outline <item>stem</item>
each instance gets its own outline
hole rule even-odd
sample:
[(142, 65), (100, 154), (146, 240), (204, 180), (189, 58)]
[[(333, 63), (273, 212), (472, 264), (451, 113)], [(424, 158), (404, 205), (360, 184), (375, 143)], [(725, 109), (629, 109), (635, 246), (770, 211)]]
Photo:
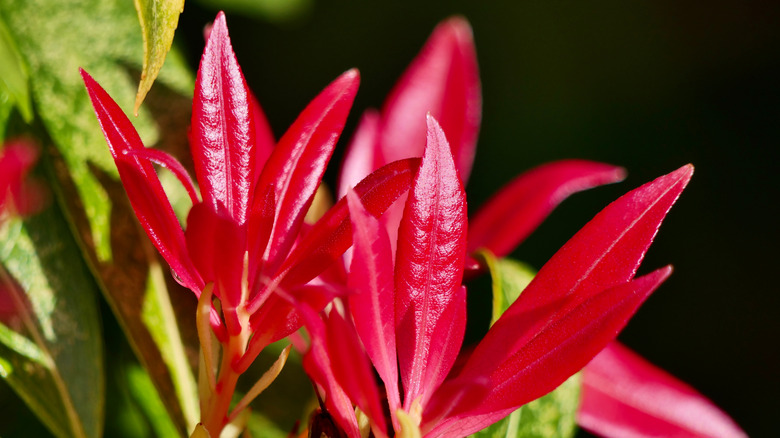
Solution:
[(235, 336), (230, 336), (227, 343), (223, 345), (223, 352), (219, 374), (215, 389), (205, 406), (206, 408), (202, 415), (202, 424), (208, 431), (211, 437), (219, 438), (223, 428), (228, 422), (228, 413), (237, 382), (240, 374), (236, 372), (231, 365), (232, 359), (242, 354), (246, 345), (246, 337), (243, 331)]

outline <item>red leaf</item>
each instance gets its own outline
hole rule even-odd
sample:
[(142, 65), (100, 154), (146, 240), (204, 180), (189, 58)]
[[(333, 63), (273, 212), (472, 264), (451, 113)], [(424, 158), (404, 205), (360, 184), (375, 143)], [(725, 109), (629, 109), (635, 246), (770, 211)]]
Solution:
[(230, 42), (224, 14), (220, 11), (211, 30), (198, 71), (193, 102), (191, 145), (196, 174), (205, 203), (210, 204), (215, 211), (223, 209), (239, 224), (243, 225), (247, 217), (254, 174), (255, 127), (250, 109), (250, 95)]
[(532, 232), (549, 214), (554, 208), (570, 195), (599, 185), (616, 182), (624, 178), (626, 172), (621, 168), (600, 163), (579, 160), (564, 160), (540, 166), (521, 175), (505, 186), (485, 203), (470, 222), (469, 231), (469, 254), (481, 248), (489, 249), (498, 257), (506, 256)]
[(630, 281), (634, 275), (666, 214), (691, 178), (693, 167), (688, 165), (635, 189), (612, 203), (599, 213), (560, 249), (543, 267), (521, 295), (492, 327), (472, 355), (466, 367), (479, 374), (489, 373), (527, 343), (563, 310), (577, 305), (590, 297), (607, 289)]
[(328, 316), (326, 326), (327, 345), (334, 375), (348, 396), (371, 420), (374, 426), (375, 436), (385, 436), (386, 427), (384, 413), (382, 409), (373, 371), (355, 331), (355, 327), (334, 310)]
[(698, 437), (743, 437), (747, 436), (729, 417), (694, 389), (653, 365), (617, 342), (613, 342), (592, 360), (584, 369), (582, 397), (576, 420), (581, 426), (601, 436), (608, 437), (646, 437), (655, 436)]
[(403, 75), (388, 97), (382, 110), (381, 135), (381, 154), (385, 163), (403, 158), (421, 156), (424, 149), (427, 129), (424, 116), (429, 113), (438, 120), (449, 141), (457, 168), (465, 184), (468, 179), (473, 162), (481, 115), (481, 94), (478, 69), (471, 28), (465, 19), (456, 16), (438, 25), (424, 47)]
[(351, 401), (334, 374), (334, 367), (331, 362), (324, 323), (308, 305), (303, 304), (299, 306), (298, 311), (305, 322), (306, 327), (310, 335), (311, 343), (309, 350), (304, 354), (303, 365), (306, 372), (316, 383), (322, 386), (326, 395), (325, 404), (329, 412), (350, 438), (359, 438), (360, 436), (353, 406)]
[(255, 148), (253, 153), (255, 161), (254, 166), (255, 171), (254, 174), (253, 188), (259, 178), (261, 171), (273, 150), (276, 143), (271, 127), (259, 102), (249, 89), (249, 103), (255, 129), (254, 135), (255, 139)]
[(455, 354), (437, 354), (453, 350), (433, 343), (447, 341), (460, 346), (463, 334), (450, 337), (448, 324), (439, 324), (440, 319), (451, 310), (455, 316), (465, 312), (465, 296), (457, 293), (460, 288), (463, 270), (467, 221), (465, 193), (453, 161), (450, 149), (443, 132), (433, 117), (428, 115), (428, 142), (421, 165), (408, 199), (399, 231), (395, 276), (396, 304), (396, 337), (401, 376), (405, 394), (404, 407), (407, 411), (419, 396), (423, 405), (434, 389), (441, 383), (455, 360)]
[(641, 304), (671, 273), (671, 267), (665, 267), (650, 274), (605, 290), (590, 297), (568, 311), (558, 313), (551, 322), (535, 334), (526, 344), (512, 352), (512, 356), (501, 362), (499, 367), (490, 374), (491, 390), (484, 398), (482, 404), (465, 412), (456, 412), (451, 421), (441, 424), (439, 431), (454, 428), (462, 435), (473, 433), (495, 422), (511, 411), (551, 391), (584, 366), (616, 336)]
[[(269, 158), (259, 178), (258, 187), (273, 186), (275, 190), (276, 214), (270, 241), (264, 258), (266, 271), (271, 274), (283, 261), (293, 243), (298, 230), (309, 207), (346, 120), (359, 84), (359, 73), (354, 69), (348, 71), (335, 80), (308, 105), (281, 139)], [(253, 204), (253, 210), (261, 208)]]
[(373, 110), (367, 110), (363, 115), (345, 154), (339, 175), (338, 196), (343, 197), (350, 188), (352, 188), (366, 176), (374, 170), (381, 167), (377, 153), (379, 126), (379, 114)]
[(214, 211), (210, 206), (203, 202), (192, 207), (188, 215), (185, 235), (187, 247), (194, 263), (205, 282), (215, 284), (214, 293), (222, 302), (222, 310), (228, 331), (232, 335), (237, 335), (241, 329), (236, 311), (236, 308), (241, 300), (244, 259), (246, 244), (246, 234), (245, 229), (236, 224), (232, 218)]
[(400, 406), (395, 336), (395, 320), (393, 270), (393, 263), (390, 242), (386, 232), (377, 219), (364, 209), (354, 191), (349, 191), (346, 195), (352, 226), (354, 247), (348, 285), (357, 292), (349, 296), (349, 306), (357, 331), (374, 366), (385, 384), (391, 414), (395, 417), (395, 412)]
[(136, 131), (121, 109), (87, 72), (80, 70), (98, 120), (116, 164), (121, 179), (136, 215), (152, 242), (183, 284), (199, 296), (204, 284), (188, 256), (183, 232), (162, 187), (151, 163), (145, 159), (127, 154), (130, 151), (143, 149), (144, 147)]
[[(316, 223), (288, 258), (277, 277), (284, 277), (283, 285), (287, 287), (308, 282), (339, 258), (352, 244), (352, 233), (346, 199), (342, 198)], [(398, 197), (407, 192), (418, 169), (420, 159), (407, 159), (389, 164), (372, 173), (357, 185), (354, 190), (367, 210), (375, 216), (381, 215)]]

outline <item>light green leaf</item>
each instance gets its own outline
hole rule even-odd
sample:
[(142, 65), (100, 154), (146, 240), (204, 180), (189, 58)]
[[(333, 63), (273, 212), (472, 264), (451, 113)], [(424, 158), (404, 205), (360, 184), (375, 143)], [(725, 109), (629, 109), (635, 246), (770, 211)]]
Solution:
[(579, 404), (580, 380), (580, 374), (575, 374), (554, 391), (540, 398), (525, 405), (508, 416), (485, 429), (472, 435), (473, 438), (568, 438), (574, 436), (576, 429), (576, 411)]
[(576, 412), (579, 405), (579, 399), (581, 384), (580, 373), (571, 377), (554, 391), (541, 398), (527, 404), (520, 409), (520, 419), (517, 437), (530, 438), (561, 437), (572, 437), (576, 431)]
[[(580, 378), (579, 374), (575, 374), (553, 392), (525, 405), (500, 421), (472, 436), (476, 438), (511, 438), (572, 437), (576, 429), (575, 418), (576, 410), (579, 404)], [(488, 251), (483, 251), (478, 254), (486, 263), (491, 273), (493, 294), (493, 310), (491, 326), (520, 295), (535, 276), (535, 271), (530, 267), (520, 262), (508, 258), (498, 259)]]
[[(52, 203), (44, 212), (25, 220), (11, 219), (0, 228), (0, 261), (5, 267), (9, 276), (15, 278), (29, 301), (29, 311), (20, 311), (17, 316), (23, 320), (28, 343), (7, 332), (1, 338), (0, 356), (9, 365), (5, 371), (7, 381), (43, 422), (59, 437), (99, 437), (102, 432), (104, 409), (104, 384), (103, 353), (97, 303), (98, 288), (86, 265), (57, 205)], [(22, 293), (15, 288), (11, 288), (14, 294)], [(22, 298), (18, 295), (15, 302), (21, 302)]]
[(535, 270), (526, 264), (508, 258), (498, 259), (489, 251), (483, 250), (479, 254), (487, 264), (492, 278), (493, 308), (491, 320), (491, 326), (520, 295), (536, 274)]
[(141, 313), (141, 318), (158, 348), (171, 376), (172, 383), (188, 430), (192, 430), (198, 422), (200, 417), (197, 384), (191, 370), (181, 339), (176, 317), (169, 296), (162, 269), (158, 263), (153, 263), (150, 267), (149, 275)]
[(146, 96), (164, 63), (173, 41), (174, 33), (177, 27), (179, 15), (183, 10), (185, 0), (135, 0), (135, 5), (142, 30), (144, 45), (144, 51), (143, 68), (133, 111), (137, 114), (140, 106)]
[(25, 121), (31, 122), (33, 117), (28, 82), (28, 71), (23, 59), (20, 54), (12, 37), (0, 16), (0, 93), (6, 93), (12, 102), (16, 104)]

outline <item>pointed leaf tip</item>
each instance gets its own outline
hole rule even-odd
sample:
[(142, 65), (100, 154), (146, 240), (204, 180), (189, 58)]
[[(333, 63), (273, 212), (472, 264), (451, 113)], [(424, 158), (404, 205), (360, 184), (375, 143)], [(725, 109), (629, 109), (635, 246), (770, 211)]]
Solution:
[[(461, 343), (465, 324), (465, 294), (460, 291), (465, 257), (466, 219), (466, 197), (447, 140), (435, 118), (428, 117), (428, 140), (420, 169), (416, 177), (406, 205), (399, 229), (395, 279), (396, 299), (396, 331), (401, 378), (406, 392), (405, 409), (409, 408), (416, 398), (423, 397), (420, 402), (423, 406), (434, 390), (442, 381), (451, 367)], [(438, 324), (450, 315), (454, 324)]]
[[(273, 229), (264, 257), (266, 263), (264, 268), (270, 272), (277, 270), (290, 249), (299, 230), (305, 214), (309, 207), (344, 126), (359, 85), (359, 73), (355, 68), (342, 74), (330, 84), (310, 102), (282, 137), (268, 159), (259, 177), (258, 187), (273, 185), (277, 202)], [(257, 209), (255, 204), (253, 211)]]
[(202, 56), (197, 77), (193, 102), (191, 148), (197, 179), (201, 186), (204, 202), (212, 205), (215, 210), (224, 208), (235, 221), (242, 225), (246, 220), (251, 191), (255, 178), (255, 129), (253, 115), (250, 109), (250, 94), (233, 49), (223, 13), (215, 21)]
[(382, 110), (382, 124), (379, 147), (385, 162), (407, 157), (420, 156), (424, 150), (426, 126), (421, 117), (429, 111), (437, 118), (448, 138), (457, 167), (464, 182), (468, 180), (472, 165), (480, 123), (482, 101), (477, 60), (470, 26), (464, 19), (455, 17), (438, 25), (420, 52), (412, 62), (388, 96)]

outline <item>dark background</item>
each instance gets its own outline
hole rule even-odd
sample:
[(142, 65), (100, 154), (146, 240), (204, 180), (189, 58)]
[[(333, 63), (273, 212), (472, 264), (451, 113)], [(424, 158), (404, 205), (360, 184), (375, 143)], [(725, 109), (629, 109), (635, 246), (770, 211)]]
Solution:
[[(454, 13), (465, 16), (473, 25), (482, 78), (484, 111), (475, 168), (468, 189), (471, 209), (515, 175), (540, 163), (563, 158), (587, 158), (625, 166), (630, 173), (626, 182), (580, 194), (565, 202), (514, 255), (538, 268), (597, 211), (626, 191), (689, 162), (697, 166), (693, 180), (666, 220), (640, 272), (647, 272), (671, 262), (676, 273), (648, 300), (619, 338), (656, 364), (697, 388), (731, 415), (752, 436), (771, 436), (776, 430), (780, 381), (778, 370), (778, 245), (777, 216), (778, 190), (776, 149), (780, 143), (780, 8), (773, 2), (615, 2), (507, 1), (499, 2), (343, 1), (313, 1), (304, 13), (288, 22), (254, 18), (242, 10), (226, 10), (234, 46), (249, 83), (261, 101), (277, 135), (281, 135), (305, 104), (334, 77), (352, 66), (361, 69), (362, 84), (347, 130), (349, 134), (366, 107), (377, 107), (438, 22)], [(216, 9), (189, 0), (176, 39), (196, 66), (202, 49), (201, 27), (215, 17)], [(338, 166), (330, 166), (331, 182)]]

